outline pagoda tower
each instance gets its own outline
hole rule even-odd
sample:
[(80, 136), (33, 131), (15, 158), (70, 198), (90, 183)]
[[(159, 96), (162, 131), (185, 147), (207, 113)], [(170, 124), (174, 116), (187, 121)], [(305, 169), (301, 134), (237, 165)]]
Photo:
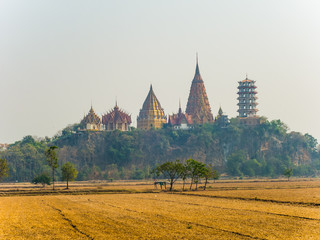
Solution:
[(187, 104), (186, 113), (187, 114), (192, 116), (192, 121), (196, 124), (213, 123), (213, 117), (208, 99), (205, 88), (203, 80), (200, 74), (198, 63), (198, 58), (197, 56), (196, 69), (194, 79), (193, 79)]
[(238, 89), (238, 93), (239, 97), (237, 98), (239, 102), (238, 104), (239, 108), (238, 110), (240, 119), (241, 118), (246, 117), (254, 117), (258, 111), (259, 110), (255, 107), (259, 104), (256, 101), (257, 98), (256, 93), (257, 95), (255, 83), (257, 81), (251, 80), (246, 77), (246, 79), (238, 82), (239, 84)]
[(151, 84), (149, 92), (143, 104), (142, 109), (141, 109), (138, 117), (137, 118), (137, 128), (140, 129), (148, 130), (152, 128), (161, 128), (163, 124), (167, 123), (167, 119), (164, 113), (164, 111), (159, 102), (153, 91), (152, 85)]
[(256, 102), (257, 98), (257, 93), (255, 83), (256, 81), (248, 79), (246, 75), (246, 79), (238, 82), (239, 83), (238, 90), (238, 103), (239, 109), (238, 109), (240, 122), (249, 125), (255, 125), (260, 123), (259, 116), (255, 115), (258, 111), (257, 107), (258, 103)]

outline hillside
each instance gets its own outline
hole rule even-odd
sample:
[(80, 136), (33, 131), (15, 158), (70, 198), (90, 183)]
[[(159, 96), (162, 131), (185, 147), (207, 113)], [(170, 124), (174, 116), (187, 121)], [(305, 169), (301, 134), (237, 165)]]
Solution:
[(218, 170), (231, 176), (281, 176), (285, 168), (292, 167), (296, 176), (315, 176), (320, 168), (319, 152), (317, 150), (317, 140), (308, 134), (303, 135), (297, 132), (288, 132), (288, 127), (279, 120), (270, 121), (263, 119), (263, 124), (253, 127), (242, 125), (241, 126), (235, 117), (227, 128), (222, 128), (215, 124), (207, 124), (188, 130), (173, 130), (167, 126), (161, 129), (154, 129), (147, 131), (134, 129), (129, 132), (114, 131), (110, 132), (82, 131), (74, 131), (77, 127), (76, 125), (66, 128), (58, 135), (51, 139), (36, 140), (30, 136), (26, 136), (23, 140), (9, 146), (7, 150), (0, 153), (0, 155), (8, 160), (10, 168), (10, 176), (6, 181), (29, 181), (36, 175), (44, 171), (50, 171), (45, 160), (44, 151), (48, 145), (57, 145), (59, 149), (59, 163), (62, 164), (68, 161), (76, 165), (79, 172), (78, 180), (105, 179), (139, 179), (151, 177), (150, 172), (154, 166), (161, 163), (178, 159), (185, 160), (191, 158), (209, 164), (213, 164)]

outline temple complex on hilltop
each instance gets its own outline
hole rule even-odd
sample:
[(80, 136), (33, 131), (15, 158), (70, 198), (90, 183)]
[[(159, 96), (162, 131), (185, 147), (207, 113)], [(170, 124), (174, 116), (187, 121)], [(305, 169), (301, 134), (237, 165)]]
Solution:
[(95, 113), (92, 106), (91, 107), (88, 114), (85, 116), (84, 117), (80, 123), (82, 131), (83, 130), (97, 130), (95, 131), (101, 130), (101, 120), (99, 116)]
[(257, 94), (255, 83), (255, 82), (256, 81), (248, 79), (246, 75), (246, 79), (238, 82), (239, 83), (238, 90), (238, 101), (239, 110), (238, 108), (239, 115), (238, 117), (241, 123), (248, 125), (256, 125), (260, 123), (260, 118), (256, 114), (258, 111), (257, 107), (258, 103), (256, 102), (257, 98), (256, 94)]
[(179, 101), (179, 110), (177, 114), (170, 115), (168, 120), (168, 124), (175, 129), (187, 129), (191, 128), (193, 123), (192, 120), (192, 116), (182, 112), (181, 108), (181, 104)]
[(143, 104), (142, 109), (141, 109), (138, 117), (137, 118), (137, 128), (140, 129), (148, 130), (152, 128), (161, 128), (163, 124), (167, 123), (167, 119), (164, 113), (164, 111), (160, 104), (160, 103), (154, 93), (151, 84), (149, 92)]
[(198, 59), (197, 57), (196, 69), (194, 78), (192, 82), (186, 110), (186, 114), (191, 115), (193, 123), (196, 124), (212, 123), (214, 122), (208, 98), (206, 92), (203, 80), (200, 74), (198, 63)]
[(131, 120), (131, 116), (123, 111), (119, 109), (116, 102), (116, 104), (113, 110), (110, 111), (106, 114), (102, 116), (102, 124), (104, 125), (104, 129), (107, 131), (119, 130), (122, 131), (129, 131), (130, 129)]

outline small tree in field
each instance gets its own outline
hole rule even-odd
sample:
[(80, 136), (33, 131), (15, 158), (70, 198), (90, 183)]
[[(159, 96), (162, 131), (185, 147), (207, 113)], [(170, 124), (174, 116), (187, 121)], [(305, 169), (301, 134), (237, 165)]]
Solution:
[(212, 176), (213, 180), (214, 178), (214, 183), (216, 179), (217, 181), (220, 177), (220, 173), (216, 170), (213, 169)]
[(161, 165), (157, 167), (153, 170), (156, 174), (158, 176), (161, 174), (163, 174), (168, 180), (170, 184), (170, 191), (172, 191), (174, 182), (180, 177), (183, 171), (184, 170), (183, 165), (179, 160), (174, 161), (176, 162), (166, 162)]
[(288, 178), (288, 182), (290, 178), (293, 174), (293, 169), (291, 168), (287, 168), (285, 169), (283, 174)]
[(193, 159), (189, 159), (187, 160), (186, 161), (186, 168), (188, 172), (191, 179), (190, 190), (192, 189), (192, 184), (195, 183), (196, 185), (196, 189), (197, 191), (197, 186), (200, 179), (200, 178), (204, 176), (205, 170), (206, 169), (205, 164), (197, 161)]
[(48, 163), (52, 170), (52, 175), (53, 189), (54, 191), (55, 174), (55, 169), (58, 168), (58, 160), (57, 155), (55, 151), (55, 150), (59, 148), (56, 146), (51, 146), (45, 150), (45, 153), (46, 159)]
[(67, 181), (67, 189), (69, 189), (68, 184), (69, 181), (74, 181), (77, 176), (78, 172), (75, 168), (74, 165), (69, 162), (65, 163), (62, 167), (62, 180)]
[(9, 176), (9, 168), (7, 162), (8, 161), (4, 158), (0, 158), (0, 180), (4, 178)]
[(51, 180), (50, 176), (46, 173), (42, 173), (41, 175), (37, 176), (34, 178), (33, 177), (32, 183), (37, 184), (39, 183), (42, 184), (43, 188), (44, 188), (46, 184), (49, 185), (50, 185)]

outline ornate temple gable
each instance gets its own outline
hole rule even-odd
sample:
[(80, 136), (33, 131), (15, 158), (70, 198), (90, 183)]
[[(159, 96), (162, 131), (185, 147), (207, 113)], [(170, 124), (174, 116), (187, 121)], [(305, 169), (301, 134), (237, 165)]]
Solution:
[(131, 116), (120, 109), (119, 108), (116, 104), (113, 110), (110, 111), (106, 114), (102, 116), (102, 123), (105, 127), (105, 130), (110, 131), (116, 130), (117, 129), (121, 131), (129, 131), (129, 128), (132, 121), (131, 120)]
[(198, 63), (198, 58), (197, 60), (196, 69), (194, 79), (193, 79), (191, 87), (187, 105), (186, 112), (187, 114), (192, 116), (193, 123), (200, 124), (207, 123), (211, 123), (214, 121), (210, 106), (206, 92), (203, 80), (200, 73)]
[(101, 126), (101, 120), (99, 116), (95, 113), (92, 106), (91, 107), (88, 114), (84, 117), (80, 123), (80, 125), (82, 125), (84, 129), (89, 130), (100, 130)]
[(193, 122), (192, 120), (192, 116), (182, 112), (181, 107), (179, 102), (179, 110), (177, 114), (173, 114), (169, 116), (168, 122), (173, 128), (178, 129), (189, 129)]
[(161, 106), (159, 101), (155, 95), (153, 89), (151, 84), (149, 92), (143, 104), (142, 109), (141, 109), (138, 117), (137, 118), (137, 128), (147, 130), (153, 127), (156, 128), (161, 128), (163, 124), (167, 122), (166, 116), (165, 116), (163, 108)]

